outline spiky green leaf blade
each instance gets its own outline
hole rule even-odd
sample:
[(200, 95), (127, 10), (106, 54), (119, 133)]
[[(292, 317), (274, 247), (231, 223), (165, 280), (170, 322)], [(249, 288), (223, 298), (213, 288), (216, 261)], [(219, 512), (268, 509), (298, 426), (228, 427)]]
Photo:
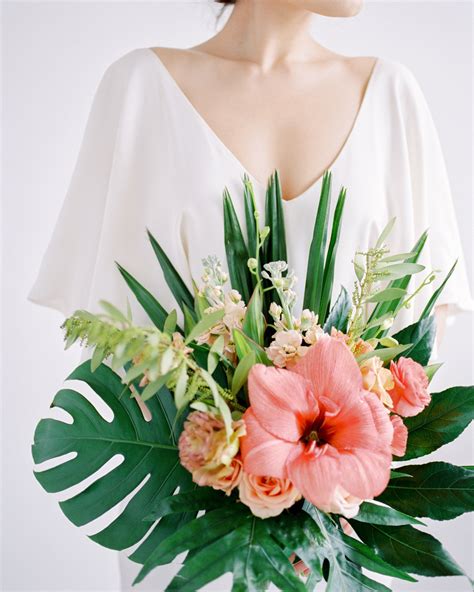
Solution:
[[(417, 525), (423, 525), (423, 523), (412, 516), (387, 506), (385, 506), (368, 502), (363, 502), (360, 507), (358, 513), (354, 518), (354, 520), (367, 523), (393, 526), (397, 526), (410, 524)], [(379, 501), (386, 501), (379, 497)]]
[(310, 247), (306, 275), (303, 307), (315, 311), (319, 311), (321, 300), (321, 294), (327, 238), (327, 232), (329, 216), (331, 183), (331, 172), (326, 172), (323, 177), (318, 207), (314, 225), (312, 241)]
[(434, 451), (457, 438), (461, 434), (474, 418), (474, 386), (459, 386), (450, 388), (444, 391), (431, 394), (431, 402), (421, 413), (413, 417), (405, 418), (404, 422), (408, 430), (408, 439), (406, 452), (402, 460), (407, 460), (421, 457)]
[(434, 292), (425, 307), (420, 316), (420, 320), (427, 318), (431, 313), (438, 299), (455, 269), (458, 262), (458, 260), (456, 260), (441, 284)]
[(332, 327), (344, 333), (346, 332), (348, 323), (349, 316), (352, 306), (351, 297), (345, 288), (341, 285), (341, 290), (337, 299), (329, 314), (328, 318), (324, 324), (323, 328), (326, 333), (331, 333)]
[(255, 351), (249, 351), (240, 361), (237, 366), (233, 377), (231, 387), (231, 391), (232, 395), (235, 395), (243, 388), (247, 381), (249, 373), (252, 367), (252, 366), (256, 364), (257, 358)]
[(241, 295), (246, 303), (248, 302), (251, 293), (253, 282), (247, 263), (249, 258), (249, 252), (244, 240), (243, 234), (240, 225), (229, 191), (225, 187), (223, 195), (224, 225), (224, 237), (227, 262), (232, 288), (237, 290)]
[(243, 332), (251, 339), (262, 347), (264, 343), (265, 319), (263, 312), (263, 297), (261, 285), (257, 285), (247, 305), (247, 309), (243, 320), (242, 327)]
[(347, 190), (343, 187), (340, 192), (336, 205), (333, 217), (331, 234), (328, 248), (324, 266), (323, 281), (319, 311), (319, 319), (320, 325), (324, 323), (327, 317), (330, 305), (332, 295), (336, 257), (341, 228), (342, 218), (346, 197)]
[(238, 358), (242, 360), (248, 353), (253, 351), (256, 355), (257, 361), (271, 367), (273, 364), (269, 359), (264, 349), (241, 330), (239, 329), (233, 329), (232, 331), (233, 341), (235, 345)]
[(256, 205), (253, 187), (250, 179), (246, 173), (244, 179), (244, 203), (247, 234), (247, 241), (249, 256), (255, 259), (257, 255), (258, 233), (256, 214)]
[(276, 169), (270, 178), (267, 188), (265, 208), (265, 223), (270, 229), (270, 233), (264, 248), (265, 258), (265, 262), (278, 261), (287, 261), (286, 237), (283, 210), (280, 181), (278, 172)]
[(168, 315), (168, 313), (149, 291), (144, 288), (132, 275), (117, 262), (115, 262), (122, 276), (140, 304), (147, 314), (152, 322), (158, 329), (163, 330), (164, 324)]
[(474, 474), (470, 471), (445, 462), (434, 462), (421, 465), (410, 465), (402, 467), (405, 472), (411, 475), (412, 478), (398, 479), (388, 485), (386, 489), (377, 499), (401, 511), (409, 513), (414, 516), (431, 518), (437, 520), (450, 520), (466, 512), (474, 511)]
[(192, 294), (176, 269), (157, 240), (152, 234), (148, 228), (147, 230), (147, 234), (152, 247), (163, 273), (165, 280), (177, 303), (184, 313), (184, 304), (190, 311), (193, 309), (194, 299)]

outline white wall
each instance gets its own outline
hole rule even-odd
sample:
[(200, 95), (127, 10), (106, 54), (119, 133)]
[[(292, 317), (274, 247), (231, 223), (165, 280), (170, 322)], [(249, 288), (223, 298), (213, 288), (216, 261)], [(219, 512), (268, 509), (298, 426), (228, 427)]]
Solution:
[[(132, 48), (159, 45), (190, 47), (213, 34), (215, 21), (210, 4), (196, 2), (9, 2), (3, 4), (3, 150), (3, 301), (2, 494), (3, 590), (93, 590), (102, 591), (118, 589), (117, 554), (95, 545), (65, 519), (52, 497), (44, 493), (33, 477), (30, 450), (34, 428), (38, 420), (47, 413), (50, 400), (79, 358), (79, 351), (63, 352), (62, 336), (59, 326), (63, 319), (57, 312), (35, 306), (24, 299), (32, 283), (70, 179), (91, 100), (100, 76), (111, 61)], [(471, 75), (472, 5), (468, 2), (395, 2), (371, 1), (357, 18), (344, 21), (322, 19), (315, 21), (314, 32), (323, 43), (344, 53), (378, 55), (402, 61), (413, 70), (424, 90), (442, 139), (466, 255), (472, 274), (472, 212)], [(447, 361), (434, 385), (440, 389), (449, 384), (472, 383), (472, 315), (459, 316), (447, 335), (439, 356)], [(472, 520), (464, 518), (433, 526), (433, 531), (467, 569), (472, 563)], [(435, 456), (463, 464), (472, 464), (472, 431)], [(457, 579), (430, 580), (417, 587), (396, 583), (396, 590), (442, 591), (468, 590), (467, 582)]]

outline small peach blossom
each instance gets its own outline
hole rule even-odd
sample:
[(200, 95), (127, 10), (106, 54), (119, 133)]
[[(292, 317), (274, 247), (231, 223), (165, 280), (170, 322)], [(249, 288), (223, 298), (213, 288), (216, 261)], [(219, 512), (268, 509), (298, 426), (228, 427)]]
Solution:
[(393, 403), (387, 391), (394, 387), (394, 381), (390, 370), (383, 367), (383, 363), (379, 357), (375, 356), (363, 361), (360, 367), (363, 379), (363, 384), (365, 389), (376, 394), (384, 405), (389, 408), (393, 408)]
[(279, 331), (274, 334), (274, 339), (268, 348), (266, 348), (266, 353), (275, 366), (284, 367), (289, 363), (303, 356), (306, 352), (306, 348), (302, 345), (302, 336), (297, 330), (290, 330), (286, 331)]
[(430, 403), (431, 397), (428, 391), (429, 381), (423, 368), (420, 364), (409, 358), (400, 357), (397, 362), (391, 362), (390, 370), (393, 376), (394, 382), (394, 387), (388, 392), (393, 402), (393, 411), (403, 417), (410, 417), (418, 414)]
[(266, 518), (278, 515), (285, 509), (289, 508), (302, 497), (290, 480), (266, 476), (256, 476), (243, 472), (242, 478), (239, 485), (239, 494), (241, 502), (248, 506), (253, 514), (261, 518)]

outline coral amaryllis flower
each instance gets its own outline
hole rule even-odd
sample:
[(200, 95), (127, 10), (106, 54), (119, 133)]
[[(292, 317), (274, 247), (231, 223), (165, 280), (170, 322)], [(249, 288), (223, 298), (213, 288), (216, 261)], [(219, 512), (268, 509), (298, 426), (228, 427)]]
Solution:
[(342, 490), (357, 498), (370, 499), (380, 494), (388, 484), (392, 457), (391, 448), (393, 428), (387, 412), (376, 395), (364, 390), (360, 370), (349, 348), (337, 338), (324, 336), (289, 370), (257, 364), (251, 368), (248, 381), (250, 405), (244, 415), (247, 433), (241, 440), (241, 450), (245, 471), (256, 475), (290, 479), (305, 498), (323, 511), (337, 512), (336, 493)]

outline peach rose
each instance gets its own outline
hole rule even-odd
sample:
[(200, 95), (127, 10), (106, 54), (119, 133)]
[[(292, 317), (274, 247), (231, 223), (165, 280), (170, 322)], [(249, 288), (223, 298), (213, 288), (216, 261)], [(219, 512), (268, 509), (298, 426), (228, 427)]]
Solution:
[(207, 485), (215, 489), (224, 491), (226, 495), (230, 495), (233, 489), (238, 486), (241, 480), (243, 471), (242, 466), (242, 462), (240, 458), (236, 456), (232, 460), (229, 465), (220, 465), (216, 470), (211, 470), (204, 468), (195, 470), (193, 474), (193, 480), (198, 483)]
[(273, 477), (264, 476), (257, 476), (249, 474), (244, 471), (239, 486), (239, 492), (240, 500), (251, 509), (252, 513), (261, 518), (266, 518), (278, 515), (285, 509), (290, 507), (302, 497), (291, 482), (287, 479), (281, 479)]
[(407, 442), (408, 436), (408, 431), (400, 416), (394, 414), (390, 416), (391, 423), (394, 429), (393, 438), (391, 446), (392, 454), (400, 457), (404, 455), (406, 451)]
[(409, 358), (400, 357), (397, 363), (391, 362), (390, 368), (394, 381), (394, 387), (388, 392), (393, 402), (393, 411), (399, 415), (406, 417), (414, 416), (421, 412), (431, 401), (431, 397), (428, 391), (429, 382), (423, 367), (418, 363)]
[(391, 408), (394, 406), (391, 398), (387, 391), (394, 387), (394, 381), (390, 370), (383, 367), (383, 363), (377, 355), (363, 361), (360, 367), (363, 379), (363, 384), (365, 389), (376, 394), (385, 406)]

